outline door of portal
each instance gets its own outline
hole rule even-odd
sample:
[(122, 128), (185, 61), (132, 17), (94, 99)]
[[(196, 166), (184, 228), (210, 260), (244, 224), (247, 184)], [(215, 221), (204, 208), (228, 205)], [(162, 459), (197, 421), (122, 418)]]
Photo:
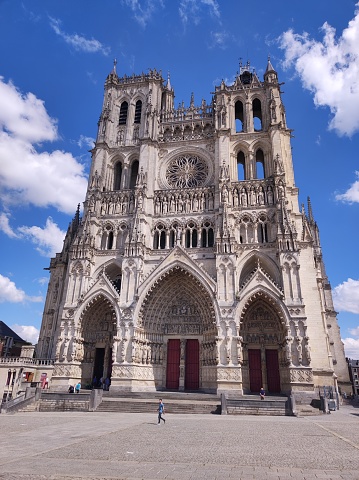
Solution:
[(166, 389), (174, 389), (179, 390), (180, 362), (180, 339), (174, 339), (168, 340), (167, 349), (167, 360), (166, 383)]
[(105, 348), (96, 348), (95, 354), (95, 358), (94, 367), (93, 377), (95, 377), (95, 375), (98, 380), (104, 375), (104, 364), (105, 352)]
[(185, 390), (199, 390), (199, 341), (196, 339), (188, 339), (186, 342), (185, 368)]
[(261, 349), (248, 349), (249, 376), (250, 380), (250, 391), (253, 393), (258, 393), (262, 386), (262, 382), (261, 359)]
[(268, 393), (280, 393), (281, 389), (280, 384), (279, 363), (278, 358), (278, 351), (273, 349), (269, 349), (265, 351), (266, 357), (267, 382)]

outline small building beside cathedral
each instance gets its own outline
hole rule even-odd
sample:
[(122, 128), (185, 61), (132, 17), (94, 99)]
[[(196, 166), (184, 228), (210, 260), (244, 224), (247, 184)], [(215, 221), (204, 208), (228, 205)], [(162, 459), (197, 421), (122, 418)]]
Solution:
[(50, 279), (37, 352), (39, 358), (53, 359), (52, 388), (66, 391), (69, 384), (91, 385), (94, 378), (111, 378), (111, 391), (174, 390), (242, 394), (257, 393), (263, 387), (268, 393), (293, 395), (298, 399), (315, 399), (321, 386), (349, 388), (348, 371), (329, 282), (325, 271), (318, 230), (309, 200), (307, 209), (299, 205), (291, 152), (291, 131), (287, 125), (277, 73), (269, 61), (262, 81), (248, 64), (241, 66), (232, 86), (223, 82), (217, 86), (210, 104), (203, 100), (197, 105), (192, 94), (189, 106), (174, 107), (174, 92), (169, 79), (165, 80), (159, 71), (151, 70), (146, 74), (119, 77), (115, 67), (106, 79), (103, 107), (100, 117), (82, 218), (78, 210), (68, 230), (62, 252), (50, 261)]

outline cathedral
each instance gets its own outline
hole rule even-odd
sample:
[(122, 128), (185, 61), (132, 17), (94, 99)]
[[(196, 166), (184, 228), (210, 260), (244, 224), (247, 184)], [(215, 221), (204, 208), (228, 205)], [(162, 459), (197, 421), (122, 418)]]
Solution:
[(316, 398), (320, 387), (346, 385), (349, 380), (342, 341), (323, 260), (318, 229), (309, 199), (306, 208), (298, 203), (298, 189), (295, 183), (291, 150), (291, 131), (287, 124), (277, 73), (269, 58), (262, 81), (248, 64), (241, 64), (232, 85), (223, 82), (215, 88), (211, 102), (195, 103), (193, 93), (188, 107), (182, 103), (176, 108), (170, 78), (164, 79), (159, 71), (119, 77), (115, 65), (105, 82), (104, 97), (82, 217), (78, 209), (65, 237), (63, 248), (50, 263), (50, 279), (36, 356), (54, 360), (52, 387), (63, 390), (80, 380), (83, 386), (92, 384), (92, 378), (111, 378), (111, 392), (170, 390), (241, 394), (258, 393), (262, 386), (268, 393), (293, 395), (299, 398)]

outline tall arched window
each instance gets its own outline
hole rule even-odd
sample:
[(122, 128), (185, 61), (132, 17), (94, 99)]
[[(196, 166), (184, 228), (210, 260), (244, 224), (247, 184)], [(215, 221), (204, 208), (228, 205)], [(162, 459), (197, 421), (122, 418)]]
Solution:
[(252, 103), (253, 118), (254, 130), (257, 131), (261, 131), (262, 129), (262, 114), (261, 103), (259, 99), (254, 99)]
[(113, 231), (110, 231), (108, 235), (107, 248), (108, 250), (112, 249), (113, 245), (113, 240), (114, 238)]
[(264, 179), (265, 177), (264, 157), (264, 155), (262, 149), (258, 149), (256, 152), (256, 178), (259, 179)]
[(131, 170), (130, 184), (129, 188), (132, 189), (134, 189), (136, 185), (137, 178), (139, 167), (139, 163), (137, 160), (132, 163)]
[(235, 117), (236, 131), (237, 133), (240, 132), (244, 131), (244, 113), (243, 104), (241, 101), (237, 101), (235, 104)]
[(140, 100), (139, 99), (136, 103), (135, 107), (135, 111), (134, 122), (136, 124), (140, 124), (141, 122), (141, 117), (142, 105), (142, 101)]
[(245, 172), (245, 156), (243, 152), (241, 151), (239, 151), (237, 157), (237, 177), (238, 181), (241, 181), (246, 179)]
[(120, 109), (119, 121), (119, 125), (126, 125), (127, 121), (128, 108), (128, 104), (125, 100), (124, 102), (122, 102)]
[(160, 224), (156, 226), (156, 229), (154, 235), (154, 239), (153, 248), (156, 249), (165, 249), (166, 247), (166, 233), (164, 225)]
[(121, 162), (117, 162), (115, 166), (114, 173), (114, 190), (120, 190), (121, 186), (122, 172), (122, 166)]
[(210, 223), (209, 222), (205, 222), (202, 228), (201, 243), (203, 248), (209, 247), (213, 247), (214, 245), (214, 234), (213, 229)]
[(195, 224), (191, 222), (192, 223), (189, 223), (186, 229), (185, 240), (186, 249), (187, 248), (196, 248), (198, 244), (198, 238), (197, 229), (195, 228)]

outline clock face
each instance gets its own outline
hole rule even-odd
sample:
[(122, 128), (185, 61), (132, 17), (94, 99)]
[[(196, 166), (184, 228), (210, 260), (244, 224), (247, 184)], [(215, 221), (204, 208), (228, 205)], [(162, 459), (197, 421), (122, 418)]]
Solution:
[(196, 155), (189, 154), (185, 155), (182, 155), (175, 158), (169, 163), (166, 173), (166, 179), (169, 185), (173, 188), (187, 188), (203, 186), (208, 176), (208, 166), (205, 160)]

